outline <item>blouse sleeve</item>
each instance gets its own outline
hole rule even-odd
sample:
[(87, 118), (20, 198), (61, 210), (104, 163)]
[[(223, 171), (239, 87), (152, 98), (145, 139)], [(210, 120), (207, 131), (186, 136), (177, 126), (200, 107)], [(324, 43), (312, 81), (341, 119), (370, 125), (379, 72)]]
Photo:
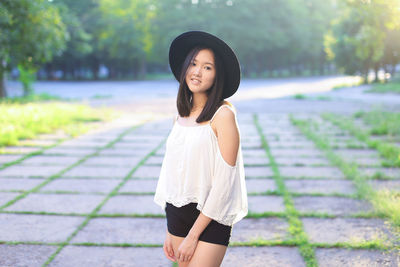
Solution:
[(230, 226), (239, 221), (248, 214), (247, 192), (245, 182), (244, 168), (243, 163), (240, 144), (235, 167), (230, 165), (223, 159), (223, 158), (218, 148), (218, 146), (214, 169), (214, 173), (211, 184), (211, 188), (201, 211), (204, 215), (213, 219), (222, 224)]

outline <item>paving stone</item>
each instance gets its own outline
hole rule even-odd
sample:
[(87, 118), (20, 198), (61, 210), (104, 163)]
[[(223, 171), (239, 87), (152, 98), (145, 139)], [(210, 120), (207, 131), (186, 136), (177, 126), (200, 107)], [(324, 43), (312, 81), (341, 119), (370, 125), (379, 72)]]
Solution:
[(158, 180), (128, 180), (128, 182), (121, 187), (119, 191), (120, 193), (131, 192), (139, 193), (148, 192), (155, 192), (157, 185)]
[(157, 214), (165, 215), (165, 211), (162, 210), (158, 205), (154, 203), (154, 195), (130, 196), (122, 195), (118, 195), (110, 198), (100, 210), (98, 213), (101, 214), (152, 214), (159, 215)]
[(157, 147), (158, 143), (153, 143), (155, 142), (149, 143), (131, 142), (130, 143), (124, 142), (116, 142), (112, 147), (112, 148), (119, 149), (139, 150), (150, 150), (150, 151)]
[(121, 140), (120, 138), (120, 142), (131, 142), (150, 143), (155, 143), (160, 142), (164, 139), (163, 138), (156, 135), (152, 136), (139, 136), (135, 134), (126, 134)]
[(365, 201), (342, 197), (306, 196), (302, 196), (300, 197), (294, 197), (293, 200), (295, 208), (300, 212), (313, 212), (324, 213), (332, 215), (349, 215), (356, 214), (362, 212), (368, 212), (373, 211), (372, 205)]
[(48, 184), (43, 187), (40, 191), (65, 191), (85, 193), (108, 193), (112, 191), (121, 181), (117, 180), (93, 179), (62, 179), (58, 178), (58, 179), (52, 181)]
[(284, 142), (296, 142), (305, 141), (309, 141), (307, 138), (302, 135), (279, 135), (273, 134), (275, 135), (264, 135), (268, 143), (271, 142), (279, 142), (277, 141)]
[(166, 147), (165, 144), (157, 150), (155, 154), (155, 156), (159, 156), (164, 157), (166, 151)]
[(275, 246), (273, 247), (229, 247), (224, 258), (221, 266), (226, 267), (239, 267), (243, 266), (250, 267), (272, 266), (287, 267), (293, 267), (291, 266), (301, 267), (306, 266), (303, 259), (299, 253), (298, 248), (294, 247), (283, 247)]
[(90, 242), (95, 243), (118, 243), (141, 244), (163, 244), (165, 239), (167, 223), (165, 218), (95, 218), (90, 220), (88, 224), (70, 241), (74, 243)]
[(242, 153), (243, 157), (266, 157), (267, 155), (265, 150), (263, 149), (248, 149), (244, 150), (243, 148)]
[(25, 165), (61, 165), (65, 167), (69, 166), (77, 162), (81, 157), (67, 156), (49, 156), (38, 155), (34, 156), (24, 160), (23, 163)]
[(38, 179), (18, 178), (1, 178), (0, 181), (0, 190), (8, 191), (15, 190), (29, 190), (33, 188), (43, 182), (43, 179)]
[(368, 147), (368, 145), (364, 143), (358, 142), (352, 142), (348, 143), (340, 142), (333, 142), (331, 143), (330, 144), (331, 148), (336, 149), (342, 149), (340, 148), (347, 149), (347, 148), (354, 149), (367, 149)]
[(78, 149), (74, 148), (68, 148), (66, 147), (62, 148), (58, 147), (54, 147), (44, 151), (42, 155), (62, 155), (75, 156), (79, 156), (83, 157), (84, 156), (89, 155), (97, 151), (97, 149), (83, 148)]
[(4, 154), (0, 154), (0, 165), (11, 162), (15, 161), (23, 157), (22, 155), (14, 155)]
[(277, 189), (275, 183), (276, 182), (272, 179), (246, 179), (246, 183), (247, 193), (259, 193), (269, 191), (274, 191)]
[(134, 157), (145, 157), (150, 151), (141, 150), (123, 149), (108, 148), (101, 151), (98, 155), (101, 156), (115, 156)]
[(316, 158), (308, 157), (275, 157), (275, 162), (279, 165), (305, 166), (316, 165), (330, 165), (329, 161), (327, 159), (320, 157)]
[(400, 180), (368, 180), (369, 184), (371, 185), (374, 190), (382, 190), (384, 189), (396, 191), (400, 191)]
[(20, 177), (18, 178), (27, 177), (42, 177), (47, 178), (51, 176), (56, 174), (65, 168), (64, 166), (47, 166), (45, 167), (41, 166), (19, 165), (13, 165), (11, 166), (6, 168), (2, 170), (0, 170), (0, 176), (3, 177)]
[(28, 139), (26, 140), (20, 140), (18, 141), (18, 145), (22, 146), (26, 146), (43, 147), (50, 146), (55, 144), (56, 142), (57, 144), (57, 140), (35, 139)]
[(301, 178), (306, 177), (315, 178), (338, 179), (340, 179), (345, 178), (343, 174), (338, 168), (334, 167), (313, 167), (303, 166), (295, 167), (285, 166), (281, 166), (283, 167), (279, 167), (280, 173), (282, 176), (292, 178)]
[(272, 170), (271, 168), (266, 166), (256, 167), (250, 166), (252, 167), (246, 167), (245, 170), (245, 176), (248, 177), (261, 177), (259, 178), (267, 177), (271, 177), (274, 175)]
[(284, 212), (285, 208), (283, 201), (283, 198), (279, 196), (249, 196), (248, 199), (248, 206), (249, 212), (257, 213), (270, 212)]
[(68, 171), (63, 174), (63, 177), (76, 177), (99, 178), (123, 178), (130, 172), (132, 168), (126, 167), (111, 167), (95, 166), (97, 167), (91, 166), (78, 166)]
[(372, 149), (335, 149), (334, 152), (335, 153), (342, 157), (349, 159), (353, 159), (359, 157), (370, 157), (379, 158), (379, 154), (376, 150)]
[(275, 157), (287, 156), (296, 157), (305, 157), (303, 156), (312, 157), (322, 157), (324, 156), (322, 152), (316, 149), (311, 149), (297, 148), (293, 149), (277, 148), (271, 148), (271, 154)]
[(315, 179), (309, 180), (305, 179), (297, 180), (290, 180), (286, 179), (285, 182), (287, 188), (290, 192), (303, 193), (317, 193), (330, 194), (335, 193), (348, 194), (352, 194), (356, 193), (356, 189), (351, 181), (343, 180), (331, 180), (327, 179), (321, 180)]
[(290, 238), (288, 230), (289, 224), (283, 219), (270, 217), (272, 218), (246, 218), (233, 225), (232, 230), (230, 242), (248, 242), (262, 240), (286, 240)]
[(0, 266), (6, 267), (7, 266), (19, 267), (24, 266), (36, 267), (43, 266), (49, 257), (57, 250), (58, 246), (34, 245), (27, 245), (23, 244), (13, 245), (4, 245), (0, 245)]
[(316, 147), (314, 143), (310, 141), (268, 141), (268, 144), (271, 149), (286, 148), (284, 149), (291, 148), (299, 148), (306, 149), (304, 148), (311, 149), (316, 149)]
[(19, 195), (20, 195), (20, 193), (8, 192), (0, 192), (0, 206), (4, 205), (9, 201), (13, 199)]
[(248, 149), (261, 149), (263, 148), (262, 144), (260, 140), (256, 140), (254, 141), (245, 141), (243, 142), (242, 140), (241, 145), (243, 150)]
[(64, 242), (75, 230), (83, 221), (86, 217), (72, 216), (39, 215), (25, 214), (0, 214), (0, 241), (41, 242)]
[(150, 164), (155, 165), (161, 165), (163, 161), (164, 157), (158, 156), (152, 156), (148, 158), (145, 163), (146, 165)]
[(17, 154), (28, 154), (33, 152), (38, 151), (42, 149), (41, 147), (37, 147), (19, 146), (8, 146), (0, 149), (1, 152), (2, 150), (2, 153)]
[(248, 157), (243, 157), (243, 158), (244, 165), (267, 165), (269, 164), (269, 160), (266, 156), (262, 157), (250, 157), (246, 156)]
[(140, 266), (148, 266), (157, 267), (172, 266), (172, 262), (167, 259), (164, 254), (163, 248), (157, 247), (100, 247), (91, 246), (89, 247), (80, 246), (66, 246), (55, 258), (48, 266), (54, 267), (58, 266), (63, 267), (90, 266), (106, 267), (111, 266), (117, 267)]
[(37, 136), (36, 135), (36, 139), (47, 139), (58, 140), (63, 139), (70, 138), (70, 136), (62, 131), (63, 130), (57, 130), (57, 131), (52, 133), (46, 134), (41, 134)]
[(143, 165), (137, 169), (133, 174), (132, 177), (135, 178), (158, 178), (160, 174), (161, 168), (161, 166), (155, 166)]
[(109, 143), (111, 141), (107, 140), (102, 140), (104, 141), (98, 140), (79, 140), (71, 139), (73, 140), (68, 140), (64, 142), (57, 147), (62, 148), (86, 148), (99, 149), (103, 147)]
[(346, 161), (350, 162), (354, 162), (358, 164), (360, 166), (375, 166), (377, 167), (382, 166), (382, 161), (384, 161), (380, 158), (370, 157), (358, 157), (356, 158), (351, 158), (353, 159), (347, 158), (346, 157)]
[(4, 209), (10, 211), (23, 211), (44, 212), (67, 213), (79, 213), (77, 214), (89, 213), (94, 210), (97, 205), (101, 203), (105, 196), (97, 195), (89, 195), (67, 194), (29, 194), (29, 195), (10, 206)]
[(396, 267), (400, 266), (400, 253), (383, 251), (368, 249), (358, 249), (330, 248), (316, 248), (315, 251), (316, 256), (319, 266), (330, 267), (335, 267), (339, 266), (344, 267), (361, 267), (372, 266), (376, 267), (381, 266), (392, 267)]
[(370, 167), (359, 167), (358, 170), (361, 174), (367, 176), (371, 177), (376, 173), (378, 172), (383, 174), (384, 176), (389, 177), (395, 179), (400, 179), (400, 168), (386, 168), (380, 167), (382, 168)]
[(92, 157), (88, 159), (82, 164), (79, 166), (84, 166), (86, 167), (96, 165), (108, 166), (121, 167), (128, 167), (133, 169), (142, 159), (142, 157), (107, 157), (103, 156), (101, 157)]
[(361, 242), (386, 239), (393, 240), (393, 235), (390, 231), (389, 227), (382, 219), (346, 218), (333, 218), (329, 219), (319, 218), (302, 218), (304, 229), (308, 236), (311, 242), (322, 243), (327, 243), (331, 244), (339, 242)]

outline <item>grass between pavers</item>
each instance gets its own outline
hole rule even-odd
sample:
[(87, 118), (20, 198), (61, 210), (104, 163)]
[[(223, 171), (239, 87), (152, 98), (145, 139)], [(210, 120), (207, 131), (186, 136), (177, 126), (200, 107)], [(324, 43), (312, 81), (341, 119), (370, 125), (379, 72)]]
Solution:
[(57, 173), (44, 180), (43, 182), (31, 189), (23, 192), (22, 194), (0, 206), (0, 211), (2, 211), (7, 207), (13, 204), (17, 201), (25, 197), (31, 193), (35, 193), (37, 192), (43, 187), (52, 181), (60, 177), (65, 173), (71, 169), (84, 162), (89, 158), (95, 156), (96, 156), (103, 150), (111, 147), (117, 142), (122, 139), (123, 136), (137, 128), (141, 126), (143, 124), (139, 124), (134, 126), (118, 136), (116, 139), (110, 142), (93, 153), (83, 157), (83, 158), (74, 163)]
[[(103, 200), (86, 218), (77, 228), (66, 240), (63, 245), (60, 245), (57, 250), (53, 253), (43, 265), (44, 266), (48, 266), (52, 261), (65, 246), (70, 243), (73, 237), (75, 237), (78, 233), (81, 230), (88, 224), (90, 220), (96, 216), (98, 212), (105, 204), (111, 197), (116, 195), (121, 187), (126, 184), (127, 181), (131, 178), (133, 173), (147, 161), (147, 159), (154, 155), (155, 155), (156, 151), (162, 147), (166, 140), (166, 137), (161, 143), (140, 161), (123, 179)], [(120, 139), (130, 131), (126, 131), (117, 138), (118, 141)]]
[(389, 218), (395, 229), (396, 233), (400, 233), (400, 208), (400, 198), (391, 198), (390, 194), (386, 197), (378, 192), (373, 190), (371, 186), (367, 183), (367, 179), (358, 171), (357, 166), (354, 162), (350, 163), (347, 162), (339, 156), (335, 154), (329, 145), (328, 137), (320, 133), (316, 134), (314, 130), (319, 127), (315, 121), (295, 119), (292, 115), (290, 118), (293, 124), (297, 126), (308, 138), (315, 142), (318, 148), (324, 151), (328, 159), (343, 172), (346, 178), (354, 182), (357, 192), (357, 196), (361, 199), (365, 199), (370, 201), (375, 209), (375, 213), (379, 215), (382, 218)]
[(38, 134), (51, 133), (56, 130), (61, 129), (72, 137), (87, 132), (90, 128), (86, 122), (91, 122), (108, 121), (121, 115), (120, 113), (106, 108), (92, 108), (88, 105), (58, 102), (40, 102), (14, 103), (0, 102), (0, 147), (5, 146), (18, 145), (20, 139), (30, 139), (35, 138)]
[(390, 113), (378, 111), (373, 111), (368, 113), (362, 112), (355, 113), (353, 117), (358, 117), (362, 116), (368, 118), (366, 122), (372, 126), (371, 131), (367, 131), (360, 128), (353, 124), (353, 119), (335, 114), (323, 113), (322, 118), (326, 119), (342, 129), (349, 132), (362, 142), (366, 143), (370, 148), (375, 149), (380, 153), (380, 155), (386, 159), (382, 165), (388, 167), (400, 167), (400, 147), (381, 140), (374, 140), (370, 138), (373, 133), (384, 135), (400, 136), (400, 113)]
[[(66, 140), (71, 139), (72, 137), (70, 138), (64, 138), (57, 140), (54, 144), (46, 146), (44, 146), (39, 150), (32, 152), (26, 154), (20, 158), (16, 160), (5, 163), (4, 164), (0, 166), (0, 170), (2, 170), (10, 166), (20, 163), (26, 159), (31, 157), (34, 156), (40, 155), (44, 152), (49, 149), (57, 146)], [(0, 154), (2, 154), (1, 152), (0, 150)], [(1, 147), (0, 149), (1, 151)]]
[(253, 116), (254, 123), (260, 136), (263, 148), (268, 156), (270, 164), (274, 174), (274, 178), (276, 183), (278, 192), (280, 192), (283, 198), (285, 207), (285, 211), (289, 225), (289, 232), (293, 237), (293, 241), (299, 246), (299, 250), (305, 262), (307, 267), (318, 266), (317, 262), (314, 249), (309, 242), (308, 237), (303, 228), (303, 225), (294, 206), (294, 204), (291, 195), (287, 189), (285, 185), (284, 180), (280, 174), (279, 169), (271, 152), (265, 137), (261, 126), (258, 121), (258, 117), (256, 113)]

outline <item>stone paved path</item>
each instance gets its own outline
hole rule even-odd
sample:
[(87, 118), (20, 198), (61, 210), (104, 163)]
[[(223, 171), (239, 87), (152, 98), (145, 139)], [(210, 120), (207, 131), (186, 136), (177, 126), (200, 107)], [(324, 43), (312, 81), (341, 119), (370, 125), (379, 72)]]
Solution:
[[(166, 226), (164, 212), (152, 202), (165, 149), (165, 140), (172, 125), (171, 116), (167, 118), (144, 122), (151, 117), (132, 117), (103, 125), (97, 130), (74, 139), (68, 139), (55, 146), (47, 149), (42, 147), (65, 137), (62, 133), (42, 136), (29, 142), (30, 146), (12, 147), (7, 148), (8, 154), (0, 154), (0, 266), (173, 266), (163, 255), (162, 247)], [(230, 246), (221, 266), (306, 266), (306, 260), (300, 252), (301, 245), (291, 229), (286, 199), (290, 199), (300, 221), (308, 243), (315, 248), (315, 258), (319, 266), (400, 266), (399, 251), (393, 250), (367, 249), (363, 244), (378, 243), (388, 247), (399, 246), (396, 233), (385, 220), (376, 215), (371, 204), (358, 198), (356, 185), (309, 139), (291, 121), (289, 112), (246, 112), (243, 104), (238, 116), (241, 133), (250, 214), (234, 226)], [(347, 161), (356, 161), (363, 166), (362, 170), (366, 176), (376, 171), (381, 160), (377, 151), (365, 148), (348, 148), (345, 142), (357, 142), (354, 137), (321, 118), (318, 114), (306, 113), (295, 113), (294, 118), (319, 121), (320, 133), (326, 135), (336, 146), (335, 153)], [(375, 188), (396, 188), (400, 191), (400, 169), (384, 170), (393, 180), (370, 180)], [(43, 149), (41, 154), (28, 157), (17, 164), (5, 165), (21, 158), (28, 153)]]
[[(0, 170), (0, 243), (0, 266), (41, 266), (47, 262), (51, 266), (172, 266), (163, 255), (162, 247), (165, 231), (165, 219), (163, 211), (153, 203), (153, 196), (165, 148), (164, 141), (171, 126), (171, 119), (154, 121), (140, 125), (139, 121), (111, 127), (64, 142), (37, 155)], [(386, 252), (375, 249), (346, 249), (339, 247), (328, 248), (339, 243), (354, 243), (387, 239), (387, 245), (393, 242), (394, 234), (388, 225), (380, 218), (364, 218), (356, 214), (374, 211), (370, 204), (354, 197), (356, 189), (352, 182), (346, 179), (341, 171), (332, 165), (322, 152), (292, 124), (287, 114), (258, 114), (259, 132), (251, 113), (241, 113), (238, 118), (241, 130), (250, 215), (234, 226), (231, 241), (232, 242), (222, 266), (306, 266), (297, 246), (285, 246), (284, 243), (294, 239), (289, 230), (289, 223), (285, 218), (286, 210), (283, 197), (278, 190), (271, 162), (262, 143), (262, 137), (267, 141), (273, 160), (277, 165), (286, 187), (291, 196), (310, 243), (316, 246), (315, 255), (320, 266), (396, 266), (400, 264), (399, 257), (395, 252)], [(5, 154), (0, 156), (2, 164), (18, 159), (18, 154)], [(373, 150), (364, 157), (377, 157)], [(347, 149), (347, 155), (359, 151)], [(53, 136), (46, 136), (43, 140), (52, 140)], [(271, 243), (263, 247), (263, 242)]]

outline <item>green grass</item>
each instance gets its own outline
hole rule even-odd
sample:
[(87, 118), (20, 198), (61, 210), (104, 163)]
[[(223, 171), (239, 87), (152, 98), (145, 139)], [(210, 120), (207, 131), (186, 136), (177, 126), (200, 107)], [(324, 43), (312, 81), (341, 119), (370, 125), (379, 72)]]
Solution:
[(56, 101), (38, 101), (28, 102), (24, 101), (14, 101), (9, 102), (5, 101), (0, 102), (0, 147), (18, 145), (20, 140), (35, 138), (38, 134), (51, 133), (59, 129), (72, 136), (76, 136), (85, 132), (92, 127), (88, 125), (92, 122), (107, 121), (117, 117), (120, 114), (112, 110), (103, 108), (95, 109), (85, 105)]
[(363, 79), (359, 78), (357, 81), (349, 82), (347, 82), (335, 85), (332, 89), (334, 90), (338, 90), (340, 89), (352, 87), (359, 86), (363, 84)]
[[(358, 112), (354, 114), (352, 118), (347, 117), (336, 114), (330, 114), (326, 113), (322, 114), (323, 118), (333, 123), (342, 129), (346, 130), (356, 137), (360, 141), (366, 143), (370, 148), (375, 149), (385, 158), (385, 166), (400, 167), (400, 147), (382, 140), (373, 140), (370, 136), (378, 130), (375, 129), (381, 129), (380, 133), (389, 137), (400, 137), (400, 113), (390, 113), (376, 110), (369, 112)], [(353, 123), (354, 118), (364, 118), (366, 124), (371, 126), (371, 130), (362, 130)]]
[(361, 111), (354, 114), (354, 118), (359, 118), (363, 120), (363, 122), (371, 127), (369, 134), (374, 135), (384, 135), (388, 137), (388, 138), (393, 137), (400, 137), (400, 113), (390, 112), (383, 111), (378, 109), (369, 112)]
[(282, 195), (285, 207), (285, 212), (287, 221), (289, 225), (288, 230), (291, 235), (293, 239), (294, 244), (298, 245), (300, 253), (305, 261), (307, 267), (318, 266), (316, 258), (314, 249), (310, 243), (308, 237), (303, 228), (302, 222), (297, 211), (294, 206), (293, 200), (290, 193), (287, 189), (283, 178), (280, 173), (279, 168), (271, 152), (268, 144), (264, 135), (263, 134), (263, 130), (258, 121), (258, 115), (253, 116), (254, 123), (259, 134), (261, 139), (262, 145), (265, 150), (270, 162), (278, 192)]
[(63, 98), (55, 95), (51, 95), (47, 93), (42, 93), (38, 94), (33, 94), (26, 96), (12, 97), (0, 98), (0, 104), (5, 104), (18, 103), (22, 104), (25, 103), (40, 102), (56, 100), (65, 102), (77, 100), (78, 99), (67, 98)]
[(400, 81), (392, 81), (394, 82), (382, 83), (377, 83), (372, 85), (371, 89), (365, 91), (365, 92), (380, 93), (393, 93), (400, 94)]
[(296, 96), (295, 94), (293, 98), (298, 99), (306, 99), (306, 96), (302, 94), (296, 94)]
[(109, 99), (113, 97), (112, 95), (105, 95), (97, 94), (90, 97), (92, 99)]
[[(295, 119), (291, 115), (291, 122), (295, 125), (310, 139), (316, 144), (318, 148), (324, 151), (328, 159), (343, 172), (346, 178), (353, 181), (357, 190), (357, 196), (361, 199), (369, 200), (373, 205), (374, 209), (374, 214), (377, 214), (384, 218), (389, 218), (395, 228), (396, 233), (400, 233), (400, 195), (392, 192), (376, 191), (367, 183), (367, 177), (363, 176), (358, 170), (358, 166), (353, 162), (349, 163), (334, 153), (328, 142), (329, 137), (321, 133), (316, 133), (315, 129), (319, 127), (317, 122), (309, 120), (301, 120)], [(343, 118), (338, 119), (343, 122)]]

